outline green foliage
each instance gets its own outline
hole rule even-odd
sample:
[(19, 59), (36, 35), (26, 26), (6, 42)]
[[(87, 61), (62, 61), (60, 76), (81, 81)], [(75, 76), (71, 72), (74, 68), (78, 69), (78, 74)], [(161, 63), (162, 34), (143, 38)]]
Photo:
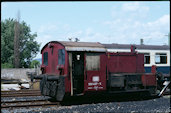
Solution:
[[(24, 67), (26, 68), (30, 66), (32, 60), (36, 55), (39, 51), (40, 44), (39, 44), (35, 41), (35, 37), (37, 37), (37, 35), (36, 33), (32, 34), (31, 33), (30, 27), (23, 21), (19, 24), (20, 28), (20, 35), (19, 39), (20, 47), (19, 52), (20, 50), (20, 67)], [(15, 21), (16, 20), (8, 18), (10, 19), (5, 19), (5, 20), (1, 22), (1, 64), (2, 64), (8, 63), (14, 65), (14, 25)]]
[(13, 65), (9, 63), (6, 63), (2, 64), (1, 62), (1, 68), (13, 68)]
[(33, 67), (38, 66), (40, 65), (40, 62), (36, 60), (33, 60), (31, 63), (31, 68), (35, 68)]

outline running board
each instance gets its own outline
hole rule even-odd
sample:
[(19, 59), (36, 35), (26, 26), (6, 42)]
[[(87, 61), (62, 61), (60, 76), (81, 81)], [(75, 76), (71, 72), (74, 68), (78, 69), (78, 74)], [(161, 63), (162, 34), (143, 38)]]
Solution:
[(170, 82), (171, 81), (165, 81), (164, 83), (165, 85), (163, 89), (161, 91), (158, 96), (161, 96), (167, 88), (169, 86)]

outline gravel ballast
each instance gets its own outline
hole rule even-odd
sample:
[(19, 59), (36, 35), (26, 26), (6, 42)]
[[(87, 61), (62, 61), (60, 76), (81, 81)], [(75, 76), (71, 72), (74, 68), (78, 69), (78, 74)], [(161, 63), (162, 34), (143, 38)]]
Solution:
[(27, 108), (10, 110), (1, 109), (1, 112), (4, 113), (12, 113), (10, 112), (16, 113), (20, 112), (35, 113), (61, 113), (70, 112), (79, 113), (86, 112), (84, 113), (95, 112), (129, 112), (133, 113), (134, 112), (151, 112), (149, 113), (156, 112), (162, 112), (169, 113), (171, 108), (170, 107), (170, 95), (168, 96), (166, 96), (154, 99), (138, 101), (134, 101), (120, 102), (110, 102), (106, 103), (88, 104), (76, 105), (64, 106), (54, 107), (40, 108), (42, 107), (36, 108), (31, 108), (25, 109)]

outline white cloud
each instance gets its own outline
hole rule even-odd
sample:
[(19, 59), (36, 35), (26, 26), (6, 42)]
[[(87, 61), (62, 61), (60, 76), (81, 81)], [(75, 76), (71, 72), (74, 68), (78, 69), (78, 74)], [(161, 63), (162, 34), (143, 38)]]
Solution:
[(64, 26), (63, 24), (63, 29), (67, 31), (71, 30), (71, 26), (70, 28), (69, 24), (65, 24)]
[(68, 41), (69, 38), (72, 38), (72, 40), (75, 40), (75, 38), (79, 38), (79, 40), (83, 32), (84, 31), (80, 30), (75, 32), (69, 31), (69, 33), (65, 34), (62, 35), (62, 37), (66, 38), (61, 40), (64, 40)]
[[(168, 43), (168, 39), (165, 35), (170, 31), (170, 16), (169, 14), (163, 15), (155, 20), (153, 21), (147, 21), (149, 22), (144, 21), (149, 11), (149, 7), (143, 5), (142, 3), (138, 2), (128, 3), (124, 4), (120, 8), (117, 6), (113, 7), (111, 13), (112, 11), (112, 18), (109, 20), (104, 21), (100, 26), (99, 23), (94, 23), (101, 27), (102, 30), (98, 31), (100, 29), (90, 26), (86, 28), (76, 28), (67, 23), (63, 24), (59, 23), (55, 24), (56, 23), (48, 23), (39, 27), (38, 32), (38, 34), (37, 41), (42, 43), (41, 48), (48, 42), (53, 40), (64, 41), (68, 41), (68, 38), (72, 38), (74, 39), (79, 37), (80, 41), (89, 42), (112, 43), (129, 44), (138, 44), (140, 43), (140, 39), (143, 38), (144, 40), (144, 44), (156, 44), (160, 45), (165, 43), (167, 44)], [(37, 58), (41, 55), (39, 54), (38, 53)]]
[[(157, 44), (161, 45), (162, 44), (167, 43), (167, 37), (164, 37), (165, 33), (170, 29), (165, 26), (169, 26), (170, 24), (169, 17), (171, 16), (167, 15), (164, 15), (154, 21), (148, 22), (144, 22), (137, 20), (131, 19), (125, 20), (121, 18), (117, 18), (116, 20), (108, 21), (103, 22), (102, 24), (104, 28), (109, 28), (109, 34), (105, 34), (104, 32), (99, 32), (94, 29), (90, 28), (85, 29), (87, 30), (82, 30), (81, 34), (80, 35), (79, 32), (80, 31), (75, 32), (71, 35), (70, 33), (70, 36), (75, 36), (74, 35), (74, 34), (79, 34), (79, 35), (80, 38), (81, 36), (81, 41), (92, 42), (111, 43), (130, 44), (138, 44), (140, 43), (140, 39), (143, 38), (145, 44), (153, 44), (151, 45)], [(166, 27), (164, 30), (161, 26)], [(160, 29), (156, 28), (157, 25)], [(149, 23), (151, 23), (151, 26), (149, 26)]]
[(150, 9), (147, 5), (146, 7), (142, 2), (130, 2), (126, 3), (123, 3), (121, 7), (115, 6), (112, 8), (112, 17), (116, 18), (120, 17), (118, 18), (123, 18), (128, 19), (128, 16), (131, 20), (131, 18), (135, 18), (135, 17), (139, 19), (143, 19), (148, 16), (148, 13)]
[(162, 16), (161, 18), (159, 18), (158, 22), (165, 25), (165, 24), (169, 24), (170, 22), (170, 15), (166, 15)]
[(114, 26), (121, 22), (123, 20), (119, 19), (114, 20), (116, 21), (106, 21), (102, 23), (105, 25), (110, 25), (112, 29), (113, 27)]
[(170, 15), (168, 14), (169, 15), (164, 15), (155, 21), (153, 22), (148, 22), (147, 25), (148, 27), (159, 28), (163, 27), (161, 28), (166, 27), (168, 28), (170, 25)]
[(164, 36), (166, 35), (159, 31), (155, 31), (150, 33), (149, 34), (149, 35), (145, 37), (144, 38), (144, 43), (147, 44), (158, 45), (160, 45), (163, 44), (161, 45), (166, 44), (168, 43), (167, 37)]
[(53, 41), (55, 37), (54, 37), (51, 35), (38, 35), (38, 37), (36, 39), (37, 42), (41, 43), (41, 45), (40, 49), (47, 43), (50, 41)]
[(145, 43), (148, 44), (158, 44), (160, 45), (166, 43), (167, 45), (168, 41), (166, 36), (165, 38), (164, 35), (170, 31), (170, 15), (168, 14), (169, 15), (164, 15), (154, 21), (148, 22), (141, 21), (133, 19), (127, 20), (125, 20), (121, 18), (116, 18), (116, 22), (115, 19), (111, 21), (107, 21), (103, 22), (103, 25), (108, 26), (106, 27), (110, 28), (111, 32), (113, 31), (113, 38), (110, 40), (116, 43), (130, 43), (139, 44), (141, 38), (143, 38)]
[(137, 11), (140, 7), (140, 3), (138, 2), (132, 2), (130, 3), (126, 3), (122, 5), (122, 10), (125, 11)]
[[(48, 42), (53, 40), (64, 41), (68, 41), (68, 38), (72, 38), (74, 39), (79, 37), (80, 41), (87, 42), (91, 42), (110, 43), (129, 44), (138, 44), (140, 43), (140, 39), (143, 38), (144, 40), (144, 44), (161, 45), (166, 44), (168, 43), (168, 39), (165, 35), (170, 31), (170, 15), (168, 14), (169, 15), (164, 15), (154, 21), (148, 22), (144, 22), (137, 20), (131, 19), (125, 20), (121, 18), (117, 18), (113, 20), (109, 21), (102, 22), (103, 27), (109, 29), (109, 34), (105, 34), (104, 32), (95, 31), (97, 30), (90, 27), (84, 30), (73, 30), (73, 27), (66, 24), (58, 26), (58, 27), (63, 28), (58, 31), (59, 32), (63, 32), (60, 34), (56, 33), (56, 35), (52, 34), (57, 31), (54, 30), (51, 35), (48, 32), (49, 29), (54, 27), (49, 27), (48, 30), (44, 30), (44, 32), (37, 32), (39, 33), (37, 38), (36, 39), (40, 44), (41, 42), (41, 48)], [(40, 53), (35, 57), (40, 59), (41, 55), (41, 54)]]
[(85, 35), (90, 37), (94, 35), (93, 30), (92, 28), (87, 28), (85, 31)]
[(7, 4), (2, 2), (1, 7), (2, 5), (1, 9), (3, 10), (7, 8)]
[[(108, 27), (112, 32), (113, 30), (113, 35), (111, 36), (116, 37), (111, 40), (121, 44), (122, 42), (127, 43), (132, 43), (139, 44), (140, 40), (140, 38), (144, 38), (146, 43), (149, 44), (162, 44), (167, 43), (167, 37), (164, 37), (164, 35), (168, 33), (170, 30), (170, 16), (169, 14), (161, 16), (161, 17), (153, 21), (149, 22), (145, 22), (144, 19), (148, 18), (147, 16), (150, 9), (150, 8), (146, 6), (142, 3), (138, 2), (128, 2), (130, 3), (125, 3), (119, 8), (118, 6), (114, 6), (112, 9), (112, 14), (113, 20), (108, 20), (102, 23), (104, 25)], [(146, 41), (146, 40), (150, 40), (151, 41)], [(119, 36), (119, 41), (118, 39)]]
[(145, 12), (149, 11), (149, 7), (143, 5), (142, 3), (138, 2), (130, 2), (128, 3), (124, 3), (122, 6), (122, 10), (127, 12), (131, 11), (132, 13), (133, 11), (140, 12)]
[[(40, 48), (40, 52), (41, 51), (41, 50), (46, 43), (48, 43), (48, 42), (53, 40), (55, 38), (51, 35), (43, 35), (39, 34), (37, 38), (36, 36), (36, 41), (41, 44)], [(35, 59), (37, 58), (41, 58), (41, 53), (39, 52), (36, 56)]]
[(39, 29), (38, 28), (38, 33), (49, 32), (55, 31), (59, 29), (58, 28), (57, 25), (53, 24), (48, 24), (46, 25), (41, 25)]

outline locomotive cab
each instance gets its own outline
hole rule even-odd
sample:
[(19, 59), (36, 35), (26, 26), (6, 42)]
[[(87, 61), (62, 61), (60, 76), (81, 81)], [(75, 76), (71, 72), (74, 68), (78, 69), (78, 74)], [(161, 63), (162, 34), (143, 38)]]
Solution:
[[(63, 99), (64, 95), (71, 95), (69, 96), (78, 95), (83, 95), (86, 91), (91, 90), (96, 90), (98, 89), (97, 84), (102, 87), (102, 82), (98, 83), (103, 77), (99, 77), (99, 75), (103, 76), (105, 75), (100, 74), (100, 58), (99, 53), (105, 53), (105, 49), (101, 44), (97, 43), (88, 43), (66, 42), (61, 42), (53, 41), (48, 43), (43, 47), (41, 51), (42, 57), (42, 64), (41, 66), (42, 74), (34, 78), (39, 78), (41, 79), (40, 88), (42, 95), (45, 95), (53, 97), (60, 101)], [(88, 85), (90, 86), (94, 86), (95, 83), (96, 85), (95, 89), (93, 89), (94, 87), (88, 87)], [(92, 77), (95, 73), (96, 76), (94, 78)], [(92, 81), (97, 81), (94, 83), (90, 82)], [(103, 81), (105, 81), (106, 80), (104, 78)], [(105, 82), (103, 83), (105, 86)]]

